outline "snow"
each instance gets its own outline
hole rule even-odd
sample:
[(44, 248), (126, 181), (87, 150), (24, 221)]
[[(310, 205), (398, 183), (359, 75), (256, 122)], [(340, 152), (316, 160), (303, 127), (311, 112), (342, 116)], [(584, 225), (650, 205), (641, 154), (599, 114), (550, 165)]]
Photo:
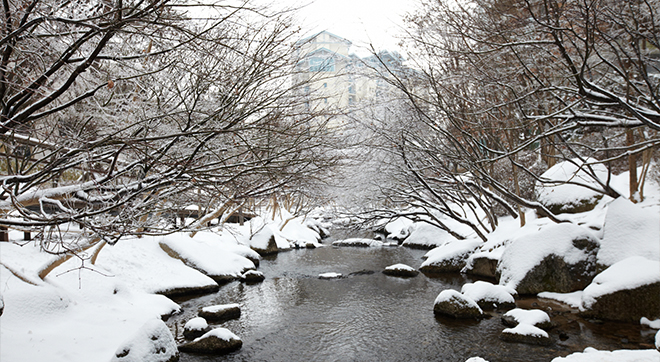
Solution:
[(330, 279), (341, 278), (342, 276), (342, 274), (340, 273), (332, 272), (329, 272), (325, 273), (319, 274), (319, 278), (322, 279)]
[(234, 303), (232, 304), (217, 305), (204, 307), (203, 306), (202, 311), (210, 313), (217, 313), (221, 311), (238, 308), (240, 308), (239, 304)]
[(479, 239), (468, 239), (466, 240), (457, 240), (431, 250), (425, 254), (426, 260), (422, 263), (421, 267), (443, 262), (443, 261), (463, 256), (476, 250), (483, 242)]
[(574, 308), (579, 308), (582, 304), (582, 299), (583, 291), (574, 291), (576, 292), (566, 293), (544, 292), (537, 294), (538, 298), (543, 298), (556, 300), (568, 305)]
[(515, 290), (505, 286), (497, 285), (483, 281), (477, 281), (474, 283), (468, 283), (464, 284), (461, 290), (462, 294), (476, 301), (480, 301), (498, 303), (515, 303), (515, 300), (512, 294), (516, 294)]
[(550, 255), (562, 256), (567, 263), (574, 264), (587, 257), (586, 253), (573, 245), (572, 241), (578, 239), (589, 239), (597, 243), (597, 238), (585, 228), (570, 223), (551, 224), (534, 233), (526, 234), (515, 239), (507, 247), (503, 254), (498, 267), (501, 273), (500, 283), (516, 289), (518, 284), (532, 268), (541, 263), (544, 258)]
[(185, 330), (203, 330), (207, 328), (208, 327), (208, 323), (207, 322), (204, 318), (200, 317), (196, 317), (191, 319), (187, 322), (186, 323), (184, 327)]
[(558, 357), (553, 359), (552, 362), (658, 362), (660, 359), (660, 352), (656, 350), (627, 350), (605, 351), (601, 351), (588, 347), (582, 352), (577, 352), (565, 357)]
[(414, 223), (409, 219), (401, 217), (393, 220), (385, 225), (385, 230), (388, 234), (387, 238), (395, 239), (397, 238), (402, 239), (408, 237), (410, 234), (410, 229)]
[(640, 320), (640, 324), (643, 325), (647, 326), (654, 329), (660, 329), (660, 319), (657, 319), (652, 321), (645, 317), (642, 317)]
[[(150, 293), (159, 293), (178, 288), (212, 286), (217, 285), (213, 279), (186, 265), (180, 260), (171, 258), (160, 248), (158, 243), (163, 238), (146, 236), (140, 239), (136, 238), (124, 239), (112, 246), (106, 245), (99, 254), (96, 264), (135, 289)], [(185, 238), (186, 234), (178, 233), (179, 237)]]
[(337, 246), (349, 246), (370, 247), (378, 247), (383, 246), (383, 242), (378, 240), (373, 239), (361, 238), (350, 238), (348, 239), (333, 241), (332, 245)]
[(660, 332), (659, 330), (656, 334), (655, 339), (655, 346), (658, 351), (660, 351)]
[(400, 270), (411, 271), (415, 271), (416, 269), (408, 265), (399, 263), (400, 264), (395, 264), (387, 267), (384, 269), (389, 270)]
[(411, 226), (412, 231), (403, 243), (403, 245), (409, 245), (427, 247), (437, 247), (456, 240), (456, 238), (446, 231), (438, 228), (426, 222), (418, 222)]
[(660, 282), (660, 261), (654, 260), (650, 260), (640, 256), (633, 256), (619, 262), (611, 266), (596, 276), (590, 285), (585, 288), (582, 298), (582, 310), (589, 309), (596, 301), (600, 297), (604, 295), (613, 293), (620, 290), (624, 290), (633, 289), (645, 285), (653, 283)]
[(219, 327), (211, 330), (200, 337), (196, 338), (193, 342), (196, 342), (200, 340), (204, 339), (208, 337), (216, 337), (222, 340), (228, 341), (233, 340), (240, 340), (240, 338), (236, 335), (227, 329), (225, 328)]
[(466, 362), (488, 362), (488, 361), (480, 357), (472, 357), (465, 361)]
[(530, 325), (535, 326), (542, 323), (549, 323), (550, 319), (547, 313), (541, 310), (535, 309), (531, 310), (527, 310), (516, 308), (505, 313), (505, 316), (509, 316), (513, 318), (520, 324), (526, 324)]
[(160, 245), (171, 249), (183, 259), (185, 263), (191, 266), (207, 275), (214, 276), (229, 276), (238, 278), (244, 270), (251, 269), (255, 269), (254, 263), (248, 259), (235, 253), (229, 252), (224, 248), (221, 242), (193, 238), (181, 233), (166, 236), (160, 241)]
[(502, 333), (506, 333), (520, 335), (524, 335), (538, 337), (545, 337), (545, 338), (549, 337), (547, 332), (531, 324), (519, 323), (516, 327), (512, 328), (503, 329)]
[[(587, 169), (582, 161), (576, 158), (569, 161), (560, 162), (549, 169), (541, 175), (541, 179), (552, 184), (541, 185), (538, 182), (535, 189), (538, 201), (545, 205), (578, 205), (581, 200), (593, 200), (602, 194), (579, 185), (592, 186), (601, 189), (597, 182), (583, 169)], [(600, 164), (593, 164), (591, 166), (599, 180), (606, 180), (608, 171), (604, 165)], [(596, 159), (588, 158), (585, 163), (599, 162)], [(567, 181), (577, 183), (580, 185), (568, 184), (563, 184)]]
[(620, 197), (610, 203), (608, 208), (604, 226), (604, 236), (597, 257), (599, 263), (608, 266), (612, 265), (631, 256), (639, 255), (654, 260), (660, 260), (660, 213), (647, 209), (633, 203), (627, 199)]
[(168, 359), (178, 354), (177, 345), (167, 325), (161, 319), (152, 319), (147, 322), (130, 338), (119, 347), (110, 362), (160, 362)]

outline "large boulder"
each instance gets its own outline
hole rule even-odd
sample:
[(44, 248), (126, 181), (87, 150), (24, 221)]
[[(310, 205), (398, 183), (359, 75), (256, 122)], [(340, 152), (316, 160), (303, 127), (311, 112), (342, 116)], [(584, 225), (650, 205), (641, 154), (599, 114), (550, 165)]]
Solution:
[(660, 318), (660, 261), (647, 259), (639, 256), (633, 256), (615, 264), (596, 276), (593, 281), (583, 292), (582, 299), (581, 313), (586, 317), (617, 321), (638, 322), (643, 316), (653, 320)]
[(599, 244), (598, 239), (587, 229), (573, 224), (564, 223), (549, 225), (537, 232), (524, 235), (513, 240), (503, 253), (498, 268), (500, 275), (500, 284), (506, 285), (517, 290), (518, 294), (536, 294), (544, 291), (565, 293), (584, 289), (593, 279), (597, 272), (596, 255)]
[(434, 315), (447, 316), (459, 319), (478, 319), (483, 317), (483, 312), (475, 301), (455, 290), (448, 289), (441, 292), (434, 301)]
[(159, 319), (153, 319), (144, 324), (136, 333), (119, 347), (112, 358), (110, 362), (174, 362), (179, 360), (179, 353), (174, 338), (169, 329), (163, 321)]
[(226, 304), (224, 305), (219, 305), (209, 306), (201, 308), (198, 313), (199, 317), (205, 318), (206, 320), (218, 322), (240, 318), (241, 312), (239, 304)]
[(180, 345), (179, 350), (183, 352), (187, 352), (211, 354), (225, 354), (240, 349), (242, 346), (242, 342), (240, 338), (225, 328), (215, 328), (196, 339), (191, 342)]
[(434, 273), (457, 272), (461, 271), (466, 266), (466, 261), (471, 254), (482, 244), (482, 240), (472, 239), (465, 240), (457, 240), (431, 250), (425, 255), (426, 259), (419, 268), (423, 273)]
[(542, 183), (537, 183), (535, 187), (535, 192), (537, 200), (555, 214), (564, 213), (578, 213), (592, 210), (602, 197), (602, 193), (586, 188), (590, 186), (599, 189), (599, 185), (590, 174), (593, 174), (601, 180), (606, 180), (608, 173), (607, 168), (596, 160), (591, 158), (585, 161), (591, 165), (587, 166), (582, 160), (576, 158), (556, 164), (541, 175), (540, 179)]

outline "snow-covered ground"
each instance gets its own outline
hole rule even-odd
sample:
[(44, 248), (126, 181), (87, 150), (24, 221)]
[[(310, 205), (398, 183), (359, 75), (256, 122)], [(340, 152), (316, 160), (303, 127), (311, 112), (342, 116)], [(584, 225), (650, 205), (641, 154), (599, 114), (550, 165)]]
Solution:
[[(250, 231), (269, 230), (268, 238), (276, 232), (280, 249), (289, 249), (297, 244), (317, 243), (320, 235), (304, 225), (304, 221), (298, 218), (291, 218), (282, 229), (285, 219), (265, 221), (257, 218), (256, 224), (201, 231), (192, 238), (188, 233), (177, 233), (165, 236), (121, 239), (116, 245), (105, 245), (92, 265), (90, 257), (96, 249), (87, 250), (57, 266), (45, 275), (47, 269), (60, 257), (43, 252), (37, 242), (22, 242), (22, 233), (10, 232), (10, 242), (0, 243), (0, 295), (5, 307), (0, 318), (0, 361), (34, 361), (67, 362), (109, 361), (120, 348), (133, 345), (126, 338), (140, 333), (152, 321), (180, 310), (179, 306), (161, 293), (190, 288), (201, 288), (218, 285), (210, 276), (224, 275), (238, 278), (245, 269), (256, 268), (252, 260), (260, 258), (251, 248)], [(174, 249), (178, 257), (170, 255)]]

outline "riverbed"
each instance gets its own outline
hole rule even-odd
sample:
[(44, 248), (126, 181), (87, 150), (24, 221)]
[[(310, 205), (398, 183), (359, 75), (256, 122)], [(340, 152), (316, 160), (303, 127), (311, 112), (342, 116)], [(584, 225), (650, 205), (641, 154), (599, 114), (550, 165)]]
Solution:
[[(500, 333), (505, 328), (500, 319), (502, 312), (492, 312), (491, 317), (478, 321), (463, 321), (434, 317), (433, 301), (442, 290), (450, 288), (459, 290), (463, 284), (474, 280), (459, 274), (431, 277), (421, 274), (413, 278), (400, 278), (383, 275), (381, 271), (389, 265), (403, 263), (418, 268), (426, 251), (399, 247), (334, 247), (329, 245), (321, 248), (293, 250), (264, 258), (259, 268), (266, 276), (265, 282), (252, 285), (235, 282), (222, 286), (217, 293), (191, 298), (177, 299), (184, 312), (167, 320), (181, 342), (184, 322), (196, 316), (198, 308), (210, 305), (236, 303), (241, 304), (241, 318), (219, 324), (239, 336), (243, 342), (242, 350), (223, 356), (208, 356), (182, 353), (180, 361), (267, 361), (271, 362), (322, 361), (453, 361), (462, 362), (471, 357), (479, 356), (491, 362), (506, 361), (549, 361), (553, 358), (580, 351), (589, 346), (599, 349), (643, 348), (653, 334), (637, 325), (582, 320), (567, 308), (548, 300), (520, 300), (520, 305), (545, 309), (561, 326), (549, 332), (556, 342), (549, 347), (507, 343), (499, 340)], [(320, 273), (339, 272), (344, 278), (327, 280), (317, 278)]]

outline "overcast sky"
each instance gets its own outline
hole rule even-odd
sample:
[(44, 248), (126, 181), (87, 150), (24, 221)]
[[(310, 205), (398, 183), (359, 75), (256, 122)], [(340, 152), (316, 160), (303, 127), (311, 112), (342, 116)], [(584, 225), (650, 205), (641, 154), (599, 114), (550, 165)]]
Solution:
[[(402, 22), (402, 17), (405, 13), (414, 9), (415, 0), (278, 0), (273, 3), (280, 5), (289, 4), (293, 6), (303, 6), (299, 15), (305, 33), (312, 34), (319, 31), (326, 30), (351, 41), (356, 45), (363, 45), (372, 42), (377, 50), (398, 50), (396, 36), (401, 32)], [(362, 52), (354, 46), (354, 51), (362, 56)]]

